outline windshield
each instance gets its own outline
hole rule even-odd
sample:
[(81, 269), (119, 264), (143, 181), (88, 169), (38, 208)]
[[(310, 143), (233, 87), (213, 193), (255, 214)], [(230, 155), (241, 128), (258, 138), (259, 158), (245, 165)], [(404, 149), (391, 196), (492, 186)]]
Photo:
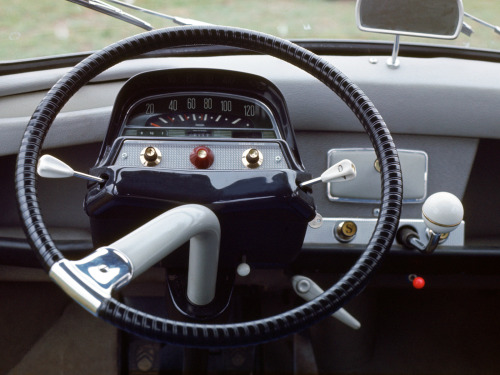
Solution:
[[(190, 0), (174, 0), (170, 1), (158, 0), (128, 0), (129, 3), (171, 15), (190, 18), (214, 24), (243, 27), (261, 31), (289, 39), (394, 40), (394, 36), (363, 32), (357, 29), (355, 18), (355, 0), (349, 0)], [(3, 0), (0, 28), (0, 61), (12, 60), (91, 51), (101, 48), (125, 37), (144, 31), (135, 26), (64, 0), (11, 1)], [(480, 25), (467, 18), (463, 19), (475, 30), (471, 37), (462, 34), (455, 40), (449, 41), (420, 38), (401, 37), (402, 42), (409, 42), (443, 44), (471, 48), (500, 50), (500, 35), (494, 33), (492, 29)], [(496, 25), (500, 24), (500, 0), (470, 0), (463, 3), (465, 11), (488, 22)], [(126, 8), (121, 9), (148, 22), (155, 28), (175, 26), (173, 22)]]

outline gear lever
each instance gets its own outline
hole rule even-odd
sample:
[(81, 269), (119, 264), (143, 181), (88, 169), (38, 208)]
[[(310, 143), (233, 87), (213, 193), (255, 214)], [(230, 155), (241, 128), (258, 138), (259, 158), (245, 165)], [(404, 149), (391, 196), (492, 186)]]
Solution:
[(438, 245), (442, 235), (449, 233), (456, 229), (463, 220), (464, 212), (463, 206), (459, 199), (453, 194), (446, 192), (438, 192), (427, 198), (422, 208), (422, 217), (429, 230), (430, 238), (427, 244), (423, 243), (414, 229), (406, 226), (401, 228), (398, 232), (397, 237), (398, 241), (406, 247), (412, 249), (416, 249), (423, 253), (430, 254), (435, 250)]

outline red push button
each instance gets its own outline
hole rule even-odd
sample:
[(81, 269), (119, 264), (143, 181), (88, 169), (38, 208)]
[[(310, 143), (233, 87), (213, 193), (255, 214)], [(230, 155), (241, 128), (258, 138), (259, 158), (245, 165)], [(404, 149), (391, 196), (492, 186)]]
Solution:
[(414, 278), (412, 282), (414, 288), (416, 289), (420, 289), (424, 288), (425, 284), (425, 280), (421, 277), (418, 277), (418, 276)]
[(213, 163), (214, 159), (214, 155), (211, 149), (205, 146), (200, 146), (195, 148), (194, 148), (190, 155), (190, 160), (193, 165), (198, 169), (206, 169), (210, 167)]

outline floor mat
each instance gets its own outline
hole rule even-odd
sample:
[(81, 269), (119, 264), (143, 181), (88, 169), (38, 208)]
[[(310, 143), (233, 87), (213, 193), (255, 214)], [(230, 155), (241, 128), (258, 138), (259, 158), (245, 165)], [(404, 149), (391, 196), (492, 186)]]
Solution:
[(118, 374), (117, 353), (117, 336), (116, 329), (91, 315), (72, 302), (65, 310), (60, 318), (35, 344), (24, 357), (7, 375), (47, 374), (69, 374), (73, 375), (88, 374)]

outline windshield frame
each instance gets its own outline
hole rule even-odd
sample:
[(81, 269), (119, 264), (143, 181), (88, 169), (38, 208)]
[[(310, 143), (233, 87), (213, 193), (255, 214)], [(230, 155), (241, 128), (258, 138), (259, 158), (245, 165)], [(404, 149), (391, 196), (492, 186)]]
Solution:
[[(333, 40), (302, 40), (290, 40), (318, 55), (367, 56), (390, 56), (393, 48), (393, 43), (386, 41)], [(454, 58), (495, 62), (500, 62), (500, 52), (484, 49), (463, 48), (455, 46), (432, 45), (421, 43), (404, 42), (400, 44), (399, 57), (430, 58)], [(72, 67), (96, 51), (88, 51), (79, 53), (72, 53), (54, 56), (50, 56), (9, 61), (0, 61), (0, 76), (50, 69), (67, 68)], [(201, 45), (159, 50), (133, 58), (137, 59), (159, 57), (202, 57), (226, 55), (250, 55), (255, 53), (244, 49), (224, 46), (205, 46)]]

